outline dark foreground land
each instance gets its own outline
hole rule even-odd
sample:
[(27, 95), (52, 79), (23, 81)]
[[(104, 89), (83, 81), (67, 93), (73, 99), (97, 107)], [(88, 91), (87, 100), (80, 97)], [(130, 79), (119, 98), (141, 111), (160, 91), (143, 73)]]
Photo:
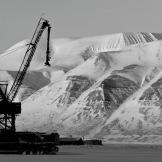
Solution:
[(98, 146), (60, 146), (60, 150), (58, 154), (56, 155), (0, 155), (0, 162), (52, 162), (162, 162), (162, 146), (148, 145), (130, 145), (106, 144), (108, 145)]

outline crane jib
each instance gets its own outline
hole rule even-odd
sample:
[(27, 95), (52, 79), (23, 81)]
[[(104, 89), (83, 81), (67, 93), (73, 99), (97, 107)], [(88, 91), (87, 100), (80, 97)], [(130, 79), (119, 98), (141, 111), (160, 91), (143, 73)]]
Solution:
[(48, 28), (47, 43), (46, 59), (45, 64), (46, 65), (50, 66), (50, 62), (49, 64), (50, 58), (50, 51), (49, 47), (50, 33), (51, 27), (48, 21), (42, 18), (39, 21), (35, 31), (32, 38), (31, 42), (28, 44), (28, 48), (27, 49), (24, 57), (19, 70), (12, 86), (7, 96), (7, 99), (11, 102), (13, 101), (16, 96), (19, 89), (23, 81), (29, 66), (30, 66), (31, 61), (33, 57), (38, 44), (38, 42), (39, 42), (43, 32), (46, 28)]

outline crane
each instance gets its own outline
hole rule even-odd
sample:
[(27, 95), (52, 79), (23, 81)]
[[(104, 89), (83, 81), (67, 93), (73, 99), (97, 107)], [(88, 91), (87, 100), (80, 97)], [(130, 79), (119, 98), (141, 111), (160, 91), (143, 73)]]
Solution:
[(47, 28), (47, 45), (46, 56), (45, 65), (50, 66), (50, 62), (49, 64), (50, 58), (50, 49), (49, 44), (51, 27), (48, 20), (45, 19), (41, 17), (38, 22), (37, 26), (30, 42), (27, 46), (28, 46), (26, 52), (15, 79), (13, 84), (12, 84), (11, 88), (7, 94), (7, 90), (8, 84), (6, 83), (0, 83), (0, 130), (2, 130), (7, 131), (7, 130), (15, 132), (16, 128), (15, 127), (15, 123), (16, 115), (17, 115), (21, 113), (21, 103), (19, 102), (14, 102), (14, 100), (23, 82), (25, 76), (29, 67), (35, 52), (38, 44), (43, 33), (46, 28)]

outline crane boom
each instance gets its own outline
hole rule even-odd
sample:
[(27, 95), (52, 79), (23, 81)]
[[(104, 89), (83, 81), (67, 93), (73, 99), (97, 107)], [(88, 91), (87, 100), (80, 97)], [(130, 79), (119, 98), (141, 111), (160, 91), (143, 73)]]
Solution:
[(48, 21), (49, 20), (43, 19), (45, 18), (40, 18), (40, 19), (37, 26), (30, 43), (29, 42), (28, 47), (27, 49), (24, 57), (19, 70), (12, 86), (8, 94), (7, 95), (7, 99), (11, 102), (13, 101), (16, 96), (19, 89), (21, 85), (26, 74), (27, 70), (30, 65), (31, 61), (33, 57), (38, 44), (38, 42), (39, 42), (43, 32), (47, 27), (48, 29), (47, 45), (46, 60), (45, 65), (50, 65), (49, 62), (50, 58), (49, 54), (50, 54), (49, 46), (49, 42), (50, 32), (51, 27)]

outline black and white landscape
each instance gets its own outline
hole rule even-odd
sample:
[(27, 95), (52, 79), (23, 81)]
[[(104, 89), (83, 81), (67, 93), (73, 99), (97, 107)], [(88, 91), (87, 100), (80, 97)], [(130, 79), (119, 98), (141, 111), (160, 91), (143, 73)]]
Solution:
[[(22, 114), (16, 118), (16, 126), (18, 131), (27, 131), (52, 132), (56, 129), (62, 137), (71, 135), (75, 137), (94, 138), (101, 139), (106, 143), (115, 142), (130, 143), (150, 143), (157, 144), (162, 143), (162, 105), (161, 101), (162, 97), (162, 34), (158, 33), (146, 33), (142, 32), (136, 33), (129, 32), (127, 33), (120, 33), (100, 36), (79, 38), (68, 38), (52, 39), (50, 43), (51, 53), (51, 67), (44, 66), (46, 46), (46, 40), (42, 39), (35, 54), (30, 67), (28, 73), (15, 101), (22, 101)], [(0, 55), (0, 81), (8, 80), (10, 87), (18, 70), (26, 50), (26, 45), (30, 40), (24, 40), (10, 48)]]

